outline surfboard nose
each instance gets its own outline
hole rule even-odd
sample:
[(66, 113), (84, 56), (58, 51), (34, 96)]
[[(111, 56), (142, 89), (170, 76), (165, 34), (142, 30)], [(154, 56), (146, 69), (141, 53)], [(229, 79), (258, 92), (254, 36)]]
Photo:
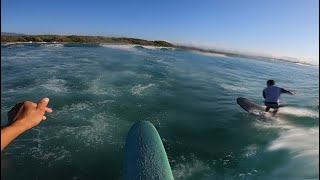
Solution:
[(160, 136), (155, 128), (152, 123), (145, 121), (140, 121), (132, 125), (128, 133), (125, 148), (124, 173), (124, 179), (128, 180), (135, 179), (157, 179), (162, 180), (173, 179), (173, 175), (171, 169), (164, 147), (161, 140)]

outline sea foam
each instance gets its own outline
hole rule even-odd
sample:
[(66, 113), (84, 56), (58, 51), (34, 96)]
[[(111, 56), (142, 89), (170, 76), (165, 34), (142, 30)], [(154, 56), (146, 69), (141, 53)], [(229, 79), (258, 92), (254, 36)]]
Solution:
[(153, 84), (149, 84), (144, 86), (140, 84), (135, 86), (131, 88), (131, 91), (133, 95), (142, 95), (145, 90), (154, 86), (156, 85), (152, 83)]
[(289, 175), (298, 179), (303, 179), (308, 176), (311, 179), (319, 177), (319, 170), (318, 172), (319, 164), (319, 128), (299, 128), (293, 127), (290, 129), (282, 132), (279, 138), (273, 141), (270, 145), (268, 149), (269, 151), (273, 151), (282, 149), (286, 149), (290, 151), (291, 157), (289, 161), (286, 165), (276, 169), (272, 174), (273, 176), (280, 177), (284, 175), (287, 176)]
[(318, 112), (311, 110), (303, 108), (289, 107), (284, 107), (279, 110), (280, 115), (281, 114), (287, 114), (296, 116), (301, 117), (306, 117), (319, 118), (319, 112)]
[(122, 45), (108, 44), (101, 44), (101, 46), (109, 48), (124, 50), (129, 51), (135, 51), (135, 46), (137, 45)]

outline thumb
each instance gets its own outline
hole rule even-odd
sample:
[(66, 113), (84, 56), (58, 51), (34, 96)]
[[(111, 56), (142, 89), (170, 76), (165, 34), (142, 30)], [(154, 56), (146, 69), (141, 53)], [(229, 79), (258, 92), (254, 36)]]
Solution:
[(45, 109), (47, 106), (49, 102), (49, 98), (43, 98), (42, 100), (38, 102), (37, 107), (37, 109), (44, 110), (45, 110)]

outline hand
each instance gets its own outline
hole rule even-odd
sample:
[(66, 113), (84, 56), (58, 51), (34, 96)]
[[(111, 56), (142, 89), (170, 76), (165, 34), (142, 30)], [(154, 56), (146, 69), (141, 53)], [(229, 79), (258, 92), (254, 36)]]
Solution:
[(291, 91), (291, 93), (290, 91), (291, 95), (296, 95), (298, 93), (295, 91)]
[(16, 104), (8, 113), (8, 120), (11, 125), (16, 126), (25, 130), (31, 129), (33, 127), (39, 124), (42, 120), (46, 120), (46, 116), (44, 116), (45, 112), (51, 113), (52, 109), (47, 107), (47, 106), (49, 102), (49, 98), (43, 98), (38, 104), (28, 101), (24, 101), (26, 102)]

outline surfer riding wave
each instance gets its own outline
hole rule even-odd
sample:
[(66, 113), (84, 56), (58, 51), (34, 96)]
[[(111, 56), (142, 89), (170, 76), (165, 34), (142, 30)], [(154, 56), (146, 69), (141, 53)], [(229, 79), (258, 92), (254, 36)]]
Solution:
[(264, 103), (266, 106), (265, 112), (266, 111), (267, 113), (270, 109), (270, 108), (274, 109), (272, 113), (273, 115), (274, 117), (278, 111), (279, 106), (280, 108), (279, 98), (282, 93), (286, 93), (291, 95), (295, 95), (296, 93), (292, 91), (289, 91), (283, 88), (276, 86), (275, 85), (275, 81), (273, 80), (268, 80), (267, 82), (267, 86), (263, 91), (263, 96), (265, 100)]

